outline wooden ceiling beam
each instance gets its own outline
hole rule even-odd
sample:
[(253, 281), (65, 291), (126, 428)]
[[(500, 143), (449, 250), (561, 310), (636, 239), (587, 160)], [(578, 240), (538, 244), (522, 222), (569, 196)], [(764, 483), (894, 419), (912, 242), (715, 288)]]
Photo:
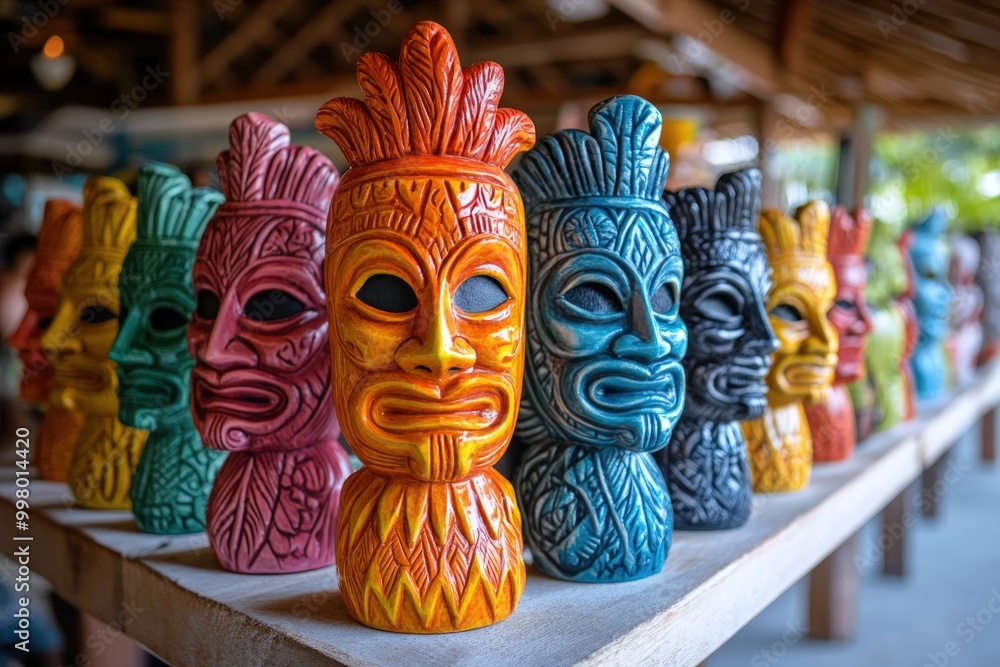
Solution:
[(315, 18), (310, 20), (292, 36), (288, 38), (254, 74), (252, 78), (256, 84), (266, 87), (279, 83), (284, 76), (308, 57), (310, 51), (323, 42), (331, 35), (340, 33), (341, 22), (357, 9), (355, 2), (340, 0), (335, 3), (331, 2), (324, 7)]
[(899, 22), (894, 20), (893, 12), (888, 13), (847, 0), (827, 0), (827, 7), (838, 10), (855, 25), (855, 30), (850, 34), (860, 36), (866, 31), (879, 37), (883, 42), (898, 39), (915, 43), (927, 49), (948, 57), (960, 63), (968, 63), (970, 59), (969, 47), (962, 41), (923, 26), (909, 16), (904, 14), (905, 20)]
[(811, 0), (785, 0), (781, 21), (780, 38), (778, 42), (778, 59), (785, 68), (792, 68), (800, 64), (803, 57), (806, 42), (809, 37), (813, 6)]
[(289, 9), (289, 0), (266, 0), (243, 20), (214, 47), (202, 60), (200, 67), (201, 81), (206, 85), (211, 84), (224, 73), (231, 63), (249, 48), (267, 36), (275, 33), (274, 23)]
[[(101, 23), (107, 28), (131, 32), (153, 34), (169, 34), (171, 30), (171, 22), (172, 12), (128, 8), (124, 7), (107, 7), (101, 11), (100, 18)], [(197, 25), (192, 25), (191, 29), (197, 29)]]
[(760, 98), (769, 98), (775, 94), (780, 84), (780, 73), (773, 46), (743, 29), (739, 25), (740, 12), (739, 7), (722, 9), (704, 0), (606, 0), (612, 5), (641, 24), (658, 33), (671, 35), (681, 33), (694, 37), (707, 47), (730, 62), (732, 67), (743, 74), (749, 92)]
[(172, 76), (170, 80), (172, 99), (175, 104), (191, 104), (197, 102), (200, 91), (199, 69), (198, 65), (200, 28), (199, 21), (199, 7), (196, 0), (176, 0), (172, 3), (169, 20), (165, 22), (171, 36), (170, 43), (170, 59)]
[(650, 37), (650, 33), (638, 27), (627, 26), (618, 28), (551, 37), (542, 40), (500, 45), (469, 50), (468, 63), (486, 60), (494, 61), (505, 67), (530, 66), (559, 62), (599, 60), (633, 54), (637, 40)]

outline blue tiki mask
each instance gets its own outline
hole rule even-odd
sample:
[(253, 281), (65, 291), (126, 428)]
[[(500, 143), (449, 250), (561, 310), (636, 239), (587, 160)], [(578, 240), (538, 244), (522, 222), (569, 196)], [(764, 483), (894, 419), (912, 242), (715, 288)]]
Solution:
[(579, 581), (606, 582), (637, 579), (660, 571), (669, 547), (672, 519), (664, 481), (650, 453), (666, 446), (684, 403), (684, 374), (680, 363), (687, 346), (687, 332), (678, 312), (683, 269), (677, 236), (661, 198), (670, 158), (658, 146), (661, 118), (654, 106), (636, 96), (621, 96), (598, 104), (590, 113), (591, 134), (573, 129), (547, 136), (526, 155), (513, 175), (525, 202), (529, 248), (526, 372), (517, 435), (529, 446), (515, 482), (535, 563), (552, 576)]
[(942, 210), (935, 210), (927, 219), (912, 228), (913, 240), (910, 252), (915, 274), (915, 295), (913, 301), (920, 327), (918, 343), (911, 361), (917, 394), (920, 399), (929, 399), (940, 395), (947, 387), (948, 365), (944, 342), (949, 332), (949, 318), (952, 295), (952, 289), (948, 281), (948, 273), (950, 262), (950, 249), (945, 235), (947, 221)]

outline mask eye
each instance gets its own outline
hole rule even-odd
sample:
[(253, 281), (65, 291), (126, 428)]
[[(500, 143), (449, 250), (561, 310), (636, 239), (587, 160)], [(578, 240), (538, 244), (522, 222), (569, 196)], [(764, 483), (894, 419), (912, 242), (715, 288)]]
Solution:
[(727, 320), (738, 316), (741, 310), (740, 306), (731, 295), (723, 293), (709, 295), (699, 301), (698, 306), (703, 313), (716, 319)]
[(576, 286), (565, 293), (562, 297), (575, 306), (589, 312), (602, 314), (623, 312), (624, 308), (618, 296), (613, 289), (602, 283), (588, 282)]
[(780, 304), (771, 309), (770, 314), (775, 317), (788, 322), (800, 322), (805, 319), (799, 310), (795, 306), (787, 304)]
[(102, 306), (90, 306), (82, 310), (80, 317), (80, 321), (89, 324), (100, 324), (117, 318), (117, 315), (112, 311)]
[(200, 319), (212, 320), (216, 318), (219, 312), (221, 305), (219, 297), (214, 293), (208, 290), (200, 290), (197, 295), (197, 306), (196, 311)]
[(666, 314), (672, 311), (676, 302), (676, 298), (673, 290), (670, 284), (664, 282), (653, 294), (651, 298), (651, 305), (654, 311), (661, 314)]
[(172, 308), (166, 307), (162, 307), (153, 311), (150, 316), (150, 324), (153, 329), (161, 331), (171, 331), (183, 327), (187, 325), (187, 319), (183, 314)]
[(500, 282), (492, 277), (484, 275), (475, 275), (463, 282), (456, 291), (454, 301), (455, 306), (467, 313), (477, 314), (492, 311), (507, 301), (509, 297)]
[(835, 303), (835, 307), (845, 311), (852, 312), (856, 310), (855, 303), (845, 300), (837, 300)]
[(246, 305), (244, 311), (245, 315), (257, 321), (277, 321), (290, 318), (301, 313), (306, 309), (304, 304), (292, 295), (282, 290), (273, 290), (266, 292), (261, 292), (251, 296)]
[(417, 307), (417, 296), (412, 288), (406, 281), (399, 277), (391, 274), (374, 274), (368, 278), (355, 295), (360, 301), (377, 310), (390, 313), (406, 313)]
[(51, 325), (54, 318), (48, 317), (40, 319), (38, 323), (38, 327), (43, 330), (47, 330)]

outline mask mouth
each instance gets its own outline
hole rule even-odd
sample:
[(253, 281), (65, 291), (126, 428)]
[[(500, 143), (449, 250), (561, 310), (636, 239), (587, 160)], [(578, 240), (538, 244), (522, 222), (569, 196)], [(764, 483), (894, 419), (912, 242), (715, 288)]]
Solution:
[(765, 396), (768, 388), (766, 383), (766, 379), (771, 366), (769, 357), (754, 356), (756, 357), (736, 357), (728, 367), (720, 367), (715, 377), (715, 384), (719, 393), (729, 396), (738, 401)]
[(587, 393), (592, 403), (602, 409), (613, 413), (634, 412), (647, 412), (658, 406), (672, 412), (679, 399), (678, 388), (682, 381), (678, 382), (679, 364), (671, 363), (648, 367), (626, 362), (616, 367), (612, 364), (605, 365), (601, 372), (587, 381)]
[(118, 389), (120, 408), (123, 412), (127, 410), (158, 414), (174, 409), (180, 401), (183, 392), (179, 377), (154, 368), (119, 365), (117, 372), (119, 382)]
[(73, 389), (81, 393), (96, 393), (104, 391), (111, 385), (109, 374), (111, 370), (110, 362), (106, 359), (102, 359), (85, 353), (78, 353), (59, 356), (51, 360), (57, 388)]
[(275, 384), (267, 374), (254, 370), (231, 371), (221, 374), (215, 373), (196, 367), (192, 372), (192, 390), (196, 408), (201, 415), (213, 413), (234, 417), (251, 419), (256, 422), (274, 419), (280, 416), (289, 406), (284, 387)]
[(833, 354), (822, 355), (810, 354), (797, 354), (789, 357), (779, 362), (777, 370), (779, 384), (783, 385), (788, 393), (795, 395), (808, 395), (818, 390), (829, 388), (832, 383), (837, 362), (837, 355)]
[(380, 390), (378, 383), (369, 389), (373, 395), (369, 410), (370, 420), (375, 427), (388, 433), (465, 432), (482, 432), (494, 428), (501, 418), (509, 401), (505, 399), (507, 392), (495, 381), (480, 374), (472, 374), (443, 388), (439, 386), (414, 383), (390, 382)]

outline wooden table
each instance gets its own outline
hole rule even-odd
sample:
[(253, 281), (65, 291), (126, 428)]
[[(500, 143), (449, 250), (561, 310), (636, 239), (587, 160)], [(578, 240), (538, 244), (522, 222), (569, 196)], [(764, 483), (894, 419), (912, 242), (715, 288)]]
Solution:
[[(31, 568), (50, 581), (59, 595), (105, 622), (121, 624), (127, 634), (170, 663), (178, 665), (294, 666), (342, 663), (352, 665), (550, 665), (614, 663), (627, 664), (694, 665), (703, 660), (771, 602), (835, 550), (892, 501), (983, 415), (1000, 403), (1000, 364), (993, 364), (971, 384), (934, 406), (925, 406), (920, 418), (862, 443), (852, 461), (817, 466), (807, 490), (787, 495), (758, 495), (750, 522), (738, 530), (704, 533), (678, 532), (663, 573), (638, 582), (610, 585), (575, 584), (553, 580), (530, 569), (525, 593), (514, 616), (496, 626), (460, 634), (432, 636), (397, 635), (364, 628), (348, 617), (338, 592), (335, 568), (278, 577), (239, 575), (219, 570), (204, 535), (163, 537), (138, 533), (128, 512), (73, 509), (65, 485), (32, 480), (30, 522)], [(3, 528), (2, 550), (10, 556), (19, 544), (10, 539), (15, 520), (13, 469), (0, 470), (0, 524)]]

